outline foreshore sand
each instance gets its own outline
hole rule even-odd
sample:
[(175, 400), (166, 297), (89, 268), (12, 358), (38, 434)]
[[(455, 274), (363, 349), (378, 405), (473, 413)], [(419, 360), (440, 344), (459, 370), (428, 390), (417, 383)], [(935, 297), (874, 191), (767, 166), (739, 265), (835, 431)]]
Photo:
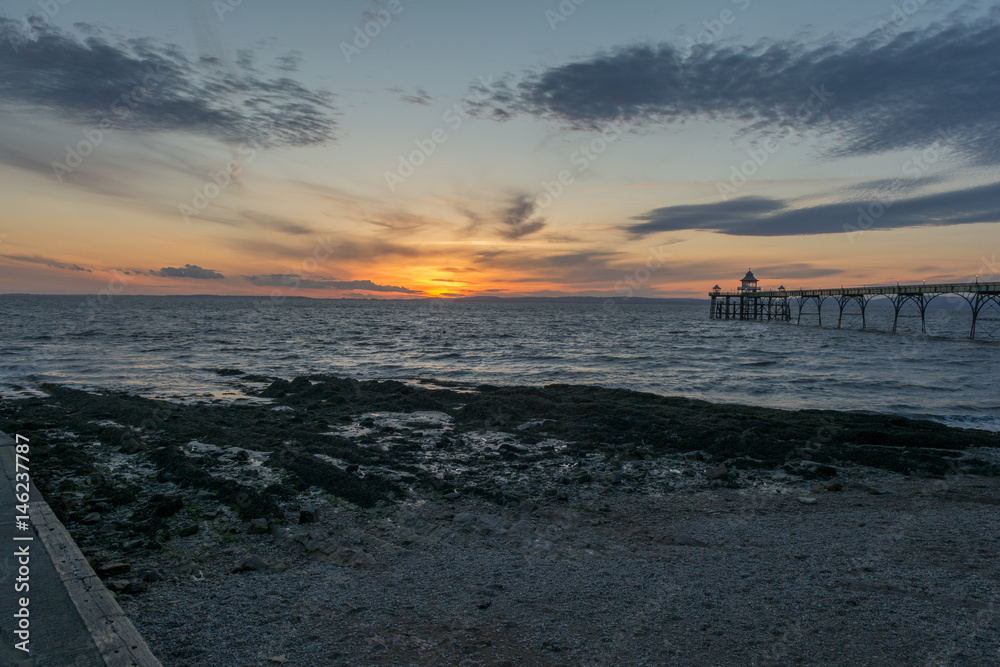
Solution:
[(251, 397), (235, 403), (154, 400), (117, 392), (90, 393), (58, 386), (43, 386), (46, 396), (0, 403), (0, 430), (32, 438), (33, 475), (47, 499), (164, 665), (914, 665), (1000, 665), (1000, 435), (885, 415), (820, 411), (783, 411), (584, 386), (494, 387), (440, 383), (365, 382), (319, 375), (286, 381), (219, 369)]

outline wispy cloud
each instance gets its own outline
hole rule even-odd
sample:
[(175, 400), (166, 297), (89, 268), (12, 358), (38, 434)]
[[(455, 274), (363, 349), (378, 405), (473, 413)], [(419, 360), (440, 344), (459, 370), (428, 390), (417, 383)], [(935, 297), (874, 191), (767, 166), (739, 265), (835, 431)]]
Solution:
[(507, 206), (502, 212), (500, 234), (504, 239), (515, 240), (539, 231), (544, 228), (546, 223), (544, 218), (531, 219), (535, 214), (537, 206), (533, 198), (523, 193), (512, 197)]
[(59, 269), (72, 271), (87, 272), (91, 272), (91, 269), (74, 263), (69, 263), (37, 255), (6, 255), (0, 255), (0, 257), (20, 262), (39, 264)]
[(411, 95), (405, 95), (400, 98), (403, 101), (411, 104), (415, 104), (425, 106), (430, 106), (433, 101), (433, 99), (429, 93), (421, 88), (417, 88), (415, 94)]
[[(477, 112), (503, 121), (520, 113), (550, 119), (578, 128), (589, 129), (622, 122), (640, 128), (698, 119), (735, 120), (751, 131), (816, 131), (828, 156), (858, 156), (927, 145), (942, 129), (950, 128), (948, 145), (979, 163), (996, 164), (1000, 159), (1000, 26), (995, 12), (974, 21), (938, 24), (889, 38), (878, 31), (852, 42), (832, 37), (819, 42), (763, 41), (751, 46), (701, 45), (686, 53), (671, 44), (626, 46), (579, 61), (549, 68), (519, 79), (509, 75)], [(824, 95), (822, 113), (810, 113), (809, 95)]]
[(377, 284), (369, 280), (339, 280), (331, 278), (304, 278), (291, 274), (245, 275), (246, 279), (255, 285), (260, 286), (313, 289), (358, 290), (372, 292), (381, 292), (411, 294), (418, 294), (422, 292), (404, 287)]

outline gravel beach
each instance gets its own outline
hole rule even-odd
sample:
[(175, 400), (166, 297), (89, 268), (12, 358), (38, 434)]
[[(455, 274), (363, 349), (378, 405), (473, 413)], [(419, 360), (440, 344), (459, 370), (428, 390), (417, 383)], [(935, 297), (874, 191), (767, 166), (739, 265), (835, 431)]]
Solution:
[(46, 497), (164, 665), (1000, 665), (1000, 460), (997, 435), (886, 416), (725, 406), (594, 387), (496, 388), (364, 382), (319, 376), (295, 379), (239, 378), (249, 398), (244, 404), (197, 404), (45, 387), (46, 396), (3, 402), (0, 427), (31, 436)]

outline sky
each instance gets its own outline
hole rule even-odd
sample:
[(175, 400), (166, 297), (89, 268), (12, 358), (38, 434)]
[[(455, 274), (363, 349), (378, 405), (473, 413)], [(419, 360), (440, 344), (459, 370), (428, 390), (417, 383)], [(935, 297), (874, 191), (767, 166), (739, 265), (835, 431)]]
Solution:
[(570, 0), (389, 0), (269, 2), (265, 0), (4, 0), (0, 13), (0, 293), (285, 295), (363, 298), (555, 295), (703, 297), (714, 284), (734, 288), (749, 266), (766, 287), (1000, 280), (1000, 7), (975, 2), (856, 0), (820, 4), (773, 0), (646, 1)]

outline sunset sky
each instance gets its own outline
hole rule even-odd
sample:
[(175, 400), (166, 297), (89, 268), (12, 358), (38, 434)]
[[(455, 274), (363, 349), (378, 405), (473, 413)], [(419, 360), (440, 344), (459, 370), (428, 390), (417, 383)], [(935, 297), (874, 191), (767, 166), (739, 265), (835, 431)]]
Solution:
[(578, 0), (441, 1), (93, 0), (7, 0), (0, 13), (0, 292), (163, 294), (293, 294), (305, 296), (398, 298), (485, 295), (703, 296), (715, 282), (731, 288), (750, 266), (765, 285), (833, 286), (894, 281), (1000, 279), (1000, 10), (983, 3), (847, 0), (835, 3), (752, 0), (693, 2)]

